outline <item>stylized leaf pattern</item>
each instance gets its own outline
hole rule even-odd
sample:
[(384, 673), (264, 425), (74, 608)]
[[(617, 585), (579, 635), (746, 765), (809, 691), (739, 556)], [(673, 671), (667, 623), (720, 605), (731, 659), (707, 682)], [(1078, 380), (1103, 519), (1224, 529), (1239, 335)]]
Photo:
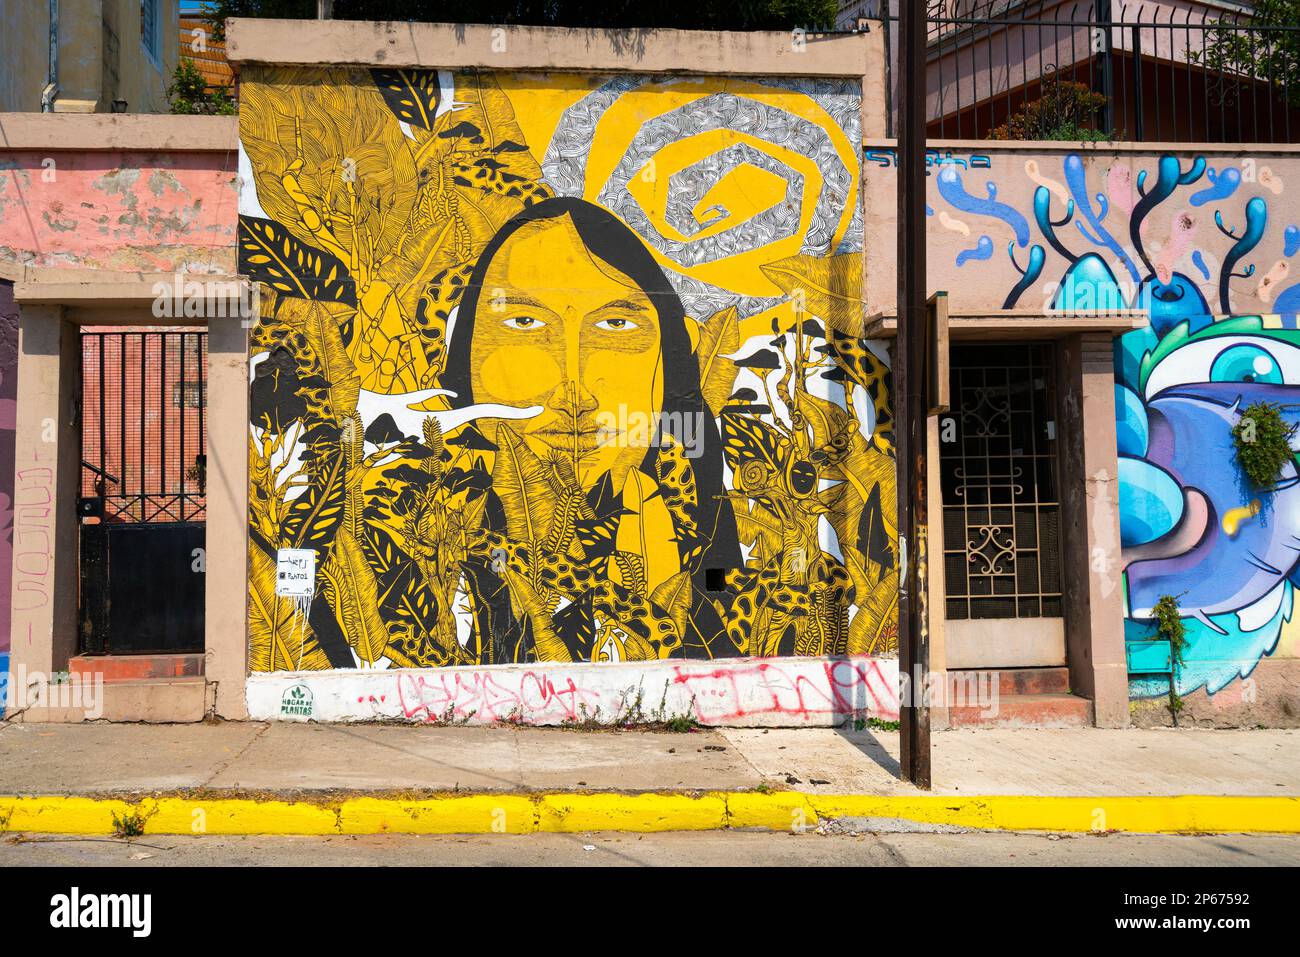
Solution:
[(327, 252), (314, 248), (299, 240), (274, 221), (240, 215), (238, 226), (238, 241), (241, 270), (253, 280), (263, 282), (283, 295), (320, 302), (336, 302), (356, 305), (356, 290), (347, 269), (339, 259)]

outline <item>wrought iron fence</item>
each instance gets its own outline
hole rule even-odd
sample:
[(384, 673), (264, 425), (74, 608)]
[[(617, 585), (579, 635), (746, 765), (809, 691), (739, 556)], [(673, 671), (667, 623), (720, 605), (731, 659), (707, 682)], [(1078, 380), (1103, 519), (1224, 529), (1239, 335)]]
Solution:
[[(1128, 140), (1132, 141), (1290, 143), (1300, 138), (1300, 25), (1267, 25), (1248, 13), (1197, 0), (1154, 0), (1125, 4), (1108, 0), (938, 0), (928, 5), (927, 120), (931, 138), (982, 139)], [(840, 23), (851, 28), (855, 18), (875, 19), (884, 33), (887, 51), (887, 133), (894, 136), (898, 39), (897, 0), (865, 0), (860, 6), (846, 7)]]

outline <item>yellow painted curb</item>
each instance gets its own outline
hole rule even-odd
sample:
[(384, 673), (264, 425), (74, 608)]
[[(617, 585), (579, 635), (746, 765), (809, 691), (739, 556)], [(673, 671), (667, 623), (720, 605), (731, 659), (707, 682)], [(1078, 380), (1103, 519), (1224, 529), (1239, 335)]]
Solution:
[(162, 796), (128, 800), (69, 796), (0, 796), (0, 831), (98, 835), (113, 834), (121, 821), (131, 819), (147, 834), (354, 835), (392, 833), (443, 834), (611, 831), (644, 832), (746, 828), (801, 831), (816, 826), (820, 820), (845, 817), (887, 819), (978, 829), (1072, 832), (1115, 831), (1149, 833), (1300, 833), (1300, 797), (1128, 796), (1117, 797), (874, 795), (821, 795), (796, 792), (623, 793), (451, 794), (422, 798), (352, 797), (320, 802)]
[(727, 828), (727, 794), (709, 794), (698, 797), (681, 794), (550, 793), (539, 796), (537, 830), (544, 832), (614, 831), (652, 832), (681, 830), (709, 830)]

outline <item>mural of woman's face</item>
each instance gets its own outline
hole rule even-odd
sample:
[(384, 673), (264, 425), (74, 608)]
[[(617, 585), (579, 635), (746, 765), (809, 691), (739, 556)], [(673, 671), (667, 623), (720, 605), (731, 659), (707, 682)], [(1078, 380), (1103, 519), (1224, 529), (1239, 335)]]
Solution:
[(574, 463), (584, 486), (590, 487), (603, 472), (610, 471), (616, 486), (645, 456), (647, 423), (651, 436), (664, 400), (659, 317), (651, 298), (631, 279), (594, 255), (584, 244), (570, 217), (565, 216), (533, 223), (519, 229), (500, 246), (485, 273), (474, 318), (470, 376), (475, 401), (520, 406), (541, 405), (545, 411), (521, 424), (530, 445), (543, 454), (557, 449)]

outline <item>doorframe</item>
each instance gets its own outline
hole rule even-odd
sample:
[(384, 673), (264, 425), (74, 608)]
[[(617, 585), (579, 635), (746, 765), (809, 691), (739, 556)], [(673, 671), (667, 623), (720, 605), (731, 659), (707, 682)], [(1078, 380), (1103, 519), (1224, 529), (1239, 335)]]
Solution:
[[(51, 676), (66, 669), (78, 646), (77, 602), (63, 599), (77, 594), (79, 570), (77, 491), (80, 485), (80, 427), (76, 406), (80, 393), (80, 325), (116, 326), (173, 325), (208, 329), (207, 488), (205, 639), (206, 711), (231, 719), (247, 717), (244, 688), (246, 678), (248, 333), (238, 316), (240, 301), (247, 301), (247, 282), (239, 277), (205, 276), (204, 316), (229, 318), (156, 317), (153, 312), (161, 284), (169, 295), (177, 276), (169, 274), (108, 281), (80, 270), (44, 270), (40, 280), (15, 282), (14, 298), (19, 307), (18, 392), (15, 445), (14, 564), (11, 670), (16, 674)], [(168, 694), (165, 682), (152, 691)], [(27, 720), (44, 719), (32, 711)]]
[[(945, 635), (945, 647), (949, 662), (956, 657), (958, 632), (962, 634), (962, 661), (955, 663), (955, 670), (987, 670), (1066, 666), (1064, 610), (1057, 616), (946, 619), (948, 596), (941, 593), (937, 607), (944, 616), (945, 630), (951, 627), (953, 635)], [(1054, 341), (1026, 338), (1006, 341), (1006, 347), (1037, 348), (1032, 367), (1051, 377), (1046, 389), (1047, 406), (1038, 410), (1046, 419), (1054, 422), (1059, 419), (1059, 364)], [(1059, 542), (1062, 509), (1059, 493), (1062, 479), (1058, 441), (1048, 438), (1052, 453), (1053, 483)], [(935, 464), (942, 472), (942, 430), (944, 420), (956, 417), (961, 428), (963, 412), (955, 406), (937, 417), (936, 429), (940, 436)], [(945, 500), (941, 488), (939, 496), (939, 528), (931, 535), (944, 547), (945, 510), (953, 504)], [(952, 344), (953, 349), (969, 346), (990, 346), (986, 341), (973, 341), (969, 337)], [(1034, 545), (1034, 560), (1042, 573), (1042, 543)], [(1057, 580), (1064, 588), (1063, 565), (1057, 553)], [(950, 357), (947, 367), (951, 371), (963, 367)], [(961, 390), (953, 390), (951, 402), (959, 403)], [(947, 552), (937, 552), (936, 557), (946, 561)], [(1018, 610), (1020, 594), (1017, 586), (1015, 602)], [(1024, 659), (1016, 664), (1009, 660), (1018, 656)]]
[[(1092, 700), (1096, 727), (1129, 726), (1127, 665), (1124, 642), (1124, 603), (1119, 530), (1118, 467), (1114, 397), (1113, 338), (1148, 325), (1148, 316), (1139, 310), (1120, 310), (1104, 315), (1071, 315), (1024, 311), (949, 313), (949, 333), (951, 341), (1054, 341), (1057, 378), (1058, 473), (1060, 486), (1063, 583), (1069, 583), (1063, 602), (1067, 664), (1072, 692)], [(930, 622), (931, 672), (946, 685), (947, 655), (944, 615), (935, 613)], [(939, 462), (938, 416), (929, 417), (928, 492), (931, 502), (942, 502)], [(928, 606), (943, 610), (945, 586), (942, 562), (928, 563)], [(867, 322), (866, 337), (894, 337), (897, 318), (883, 315)], [(943, 554), (942, 521), (930, 523), (929, 554)], [(947, 707), (936, 704), (931, 713), (932, 727), (948, 727)], [(1061, 440), (1076, 435), (1080, 441)]]

